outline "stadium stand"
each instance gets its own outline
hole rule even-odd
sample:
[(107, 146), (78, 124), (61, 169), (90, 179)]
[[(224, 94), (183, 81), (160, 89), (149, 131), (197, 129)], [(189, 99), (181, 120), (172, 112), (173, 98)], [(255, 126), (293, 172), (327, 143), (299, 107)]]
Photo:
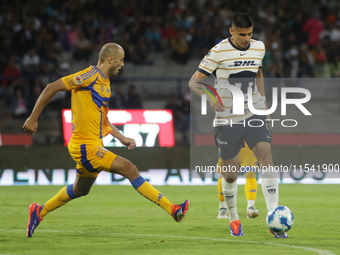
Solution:
[[(4, 0), (0, 12), (0, 73), (1, 77), (0, 94), (0, 133), (21, 133), (22, 122), (29, 112), (31, 101), (34, 96), (34, 80), (39, 78), (44, 87), (49, 82), (94, 63), (102, 44), (113, 41), (122, 45), (126, 52), (126, 61), (122, 72), (119, 76), (112, 79), (112, 92), (119, 83), (123, 85), (124, 94), (127, 95), (129, 85), (134, 84), (143, 102), (143, 108), (164, 108), (170, 97), (175, 94), (181, 103), (189, 92), (187, 82), (196, 69), (201, 58), (217, 43), (230, 36), (228, 30), (233, 15), (238, 12), (249, 12), (253, 18), (255, 25), (253, 37), (266, 43), (266, 54), (263, 64), (264, 75), (268, 78), (340, 78), (340, 4), (336, 1), (293, 1), (289, 0), (276, 2), (265, 0), (252, 1), (246, 4), (238, 1), (200, 1), (186, 0), (145, 1), (99, 1), (92, 0), (44, 1), (37, 7), (35, 1), (14, 1)], [(34, 144), (62, 144), (60, 124), (60, 106), (69, 107), (69, 93), (64, 93), (55, 98), (55, 102), (48, 106), (40, 122), (40, 133), (32, 139)], [(334, 127), (339, 124), (333, 119), (334, 113), (339, 114), (337, 99), (339, 94), (339, 89), (322, 87), (314, 85), (312, 94), (329, 96), (331, 114), (324, 116), (329, 123), (334, 123), (320, 129), (326, 132), (337, 132)], [(17, 93), (22, 93), (22, 99), (18, 99)], [(318, 111), (319, 107), (316, 103), (313, 107)], [(177, 134), (177, 141), (182, 136)]]

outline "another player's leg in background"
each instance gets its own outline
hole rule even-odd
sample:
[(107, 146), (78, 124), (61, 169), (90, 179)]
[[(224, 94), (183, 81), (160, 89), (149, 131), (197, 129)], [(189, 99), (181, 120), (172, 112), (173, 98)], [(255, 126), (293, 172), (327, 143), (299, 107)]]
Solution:
[(34, 203), (30, 204), (29, 212), (30, 216), (27, 231), (27, 237), (31, 237), (33, 234), (36, 228), (46, 215), (50, 212), (64, 205), (68, 202), (76, 198), (87, 195), (96, 179), (96, 177), (82, 177), (77, 175), (75, 183), (71, 185), (66, 186), (59, 190), (57, 194), (45, 203), (41, 205)]
[(254, 218), (258, 217), (259, 213), (259, 211), (255, 208), (255, 204), (257, 192), (257, 182), (255, 177), (255, 173), (251, 171), (257, 164), (257, 160), (254, 154), (254, 153), (249, 147), (245, 141), (244, 147), (240, 149), (239, 156), (239, 162), (241, 166), (241, 170), (245, 173), (244, 175), (246, 179), (245, 189), (245, 193), (247, 201), (247, 217), (250, 218)]
[(223, 166), (227, 167), (231, 171), (223, 171), (222, 185), (223, 193), (224, 194), (226, 203), (228, 208), (230, 225), (231, 235), (236, 236), (242, 236), (244, 235), (237, 211), (237, 196), (238, 190), (237, 183), (237, 179), (239, 167), (239, 160), (238, 155), (232, 159), (228, 160), (223, 160)]
[[(257, 193), (257, 189), (258, 185), (256, 180), (255, 173), (251, 171), (244, 174), (244, 175), (246, 179), (245, 189), (245, 194), (247, 201), (247, 217), (250, 218), (254, 218), (258, 217), (259, 213), (257, 209), (255, 208), (255, 204)], [(218, 180), (218, 186), (217, 184), (219, 203), (219, 212), (217, 218), (227, 218), (227, 207), (223, 193), (222, 188), (222, 175)], [(219, 159), (220, 163), (221, 159)]]
[[(221, 176), (218, 180), (217, 188), (218, 192), (219, 204), (219, 210), (217, 218), (221, 219), (225, 219), (228, 218), (227, 215), (227, 211), (228, 211), (227, 207), (223, 193), (222, 186), (222, 174)], [(221, 158), (219, 158), (218, 162), (218, 166), (222, 169), (223, 165)]]
[(129, 161), (119, 156), (117, 156), (113, 161), (111, 165), (111, 172), (119, 174), (129, 179), (133, 187), (141, 194), (148, 199), (160, 206), (170, 214), (177, 222), (181, 222), (185, 215), (188, 208), (190, 204), (189, 200), (187, 200), (181, 204), (172, 204), (166, 197), (147, 182), (144, 179), (140, 174), (136, 166)]
[[(244, 168), (242, 170), (246, 169), (247, 171), (244, 175), (246, 179), (245, 190), (245, 194), (247, 201), (247, 217), (250, 218), (254, 218), (258, 217), (259, 213), (259, 211), (255, 208), (255, 204), (257, 192), (257, 187), (258, 187), (255, 174), (253, 171), (251, 171), (252, 166), (248, 166), (242, 165), (240, 166)], [(217, 188), (218, 192), (219, 204), (219, 212), (217, 218), (227, 218), (227, 207), (223, 193), (222, 188), (222, 174), (221, 176), (218, 180)], [(246, 162), (248, 161), (250, 165), (256, 166), (255, 163), (249, 162), (249, 160), (245, 161), (241, 160), (241, 154), (243, 150), (242, 148), (239, 155), (239, 158), (240, 162)], [(218, 162), (218, 166), (222, 169), (223, 165), (221, 158), (219, 158)], [(252, 150), (250, 154), (253, 154)]]

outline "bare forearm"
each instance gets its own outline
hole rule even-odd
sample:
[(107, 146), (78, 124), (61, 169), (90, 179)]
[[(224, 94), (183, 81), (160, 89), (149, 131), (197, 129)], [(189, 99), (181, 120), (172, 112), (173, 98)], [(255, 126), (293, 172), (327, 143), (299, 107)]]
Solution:
[(36, 133), (38, 126), (38, 118), (40, 115), (42, 111), (47, 104), (58, 91), (62, 91), (67, 89), (66, 88), (62, 80), (63, 79), (60, 79), (46, 86), (46, 87), (40, 95), (38, 99), (35, 104), (34, 108), (30, 116), (25, 122), (23, 126), (23, 129), (28, 133), (33, 135)]
[[(202, 94), (206, 94), (207, 93), (201, 89), (204, 89), (206, 88), (202, 85), (203, 84), (197, 83), (202, 81), (202, 79), (197, 79), (197, 78), (195, 79), (191, 79), (189, 83), (189, 86), (190, 88), (196, 95), (201, 96)], [(202, 88), (200, 89), (198, 88)]]
[(30, 116), (30, 118), (38, 119), (41, 113), (44, 108), (52, 98), (58, 91), (64, 91), (67, 89), (66, 88), (62, 80), (63, 79), (58, 79), (58, 80), (52, 83), (48, 84), (41, 94), (40, 95), (36, 102), (33, 110)]
[[(189, 82), (189, 87), (196, 95), (200, 96), (203, 94), (207, 94), (205, 91), (206, 88), (200, 83), (207, 77), (207, 76), (201, 73), (196, 71), (192, 77), (191, 78)], [(207, 99), (211, 104), (213, 100), (212, 101), (211, 97), (207, 97)]]
[(42, 111), (44, 108), (56, 93), (58, 91), (54, 91), (50, 86), (51, 85), (47, 85), (45, 89), (43, 91), (38, 98), (36, 102), (33, 110), (30, 116), (31, 117), (37, 119), (40, 115)]
[[(189, 81), (189, 86), (192, 91), (199, 96), (200, 96), (203, 94), (207, 94), (206, 92), (206, 88), (200, 83), (208, 76), (198, 71), (196, 71)], [(218, 111), (223, 112), (224, 110), (224, 105), (221, 105), (219, 102), (215, 103), (215, 101), (212, 97), (209, 96), (208, 95), (207, 100), (215, 111)]]
[(128, 138), (121, 134), (117, 128), (109, 122), (110, 128), (111, 126), (112, 132), (110, 134), (116, 138), (124, 145), (128, 147), (128, 150), (133, 150), (131, 149), (135, 148), (136, 144), (135, 140), (131, 138)]
[(120, 140), (124, 138), (124, 134), (123, 136), (116, 127), (109, 122), (110, 128), (111, 126), (112, 132), (110, 134), (116, 138)]

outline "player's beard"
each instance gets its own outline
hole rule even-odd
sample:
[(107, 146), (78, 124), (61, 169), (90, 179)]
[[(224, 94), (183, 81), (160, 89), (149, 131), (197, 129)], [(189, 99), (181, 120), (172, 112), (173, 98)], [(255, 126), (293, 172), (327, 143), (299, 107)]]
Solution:
[(117, 75), (119, 71), (119, 67), (117, 66), (112, 66), (109, 70), (109, 76), (112, 77)]

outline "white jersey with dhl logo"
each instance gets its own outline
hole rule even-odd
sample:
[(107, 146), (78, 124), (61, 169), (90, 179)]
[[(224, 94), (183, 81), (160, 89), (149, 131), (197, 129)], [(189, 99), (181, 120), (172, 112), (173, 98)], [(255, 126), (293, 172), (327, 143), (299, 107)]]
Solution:
[(244, 115), (233, 115), (233, 100), (231, 91), (226, 88), (217, 88), (216, 90), (221, 99), (221, 100), (225, 107), (225, 112), (216, 112), (215, 118), (220, 120), (217, 125), (228, 125), (245, 120), (254, 114), (249, 111), (248, 104), (248, 97), (247, 95), (248, 87), (252, 88), (253, 107), (258, 110), (264, 110), (265, 109), (264, 99), (258, 91), (256, 84), (255, 77), (258, 71), (262, 66), (262, 61), (265, 54), (265, 47), (262, 41), (251, 40), (249, 46), (244, 49), (239, 48), (233, 44), (229, 38), (222, 41), (211, 49), (201, 62), (199, 66), (198, 71), (208, 76), (213, 74), (215, 78), (215, 84), (222, 85), (233, 85), (238, 87), (244, 94)]

